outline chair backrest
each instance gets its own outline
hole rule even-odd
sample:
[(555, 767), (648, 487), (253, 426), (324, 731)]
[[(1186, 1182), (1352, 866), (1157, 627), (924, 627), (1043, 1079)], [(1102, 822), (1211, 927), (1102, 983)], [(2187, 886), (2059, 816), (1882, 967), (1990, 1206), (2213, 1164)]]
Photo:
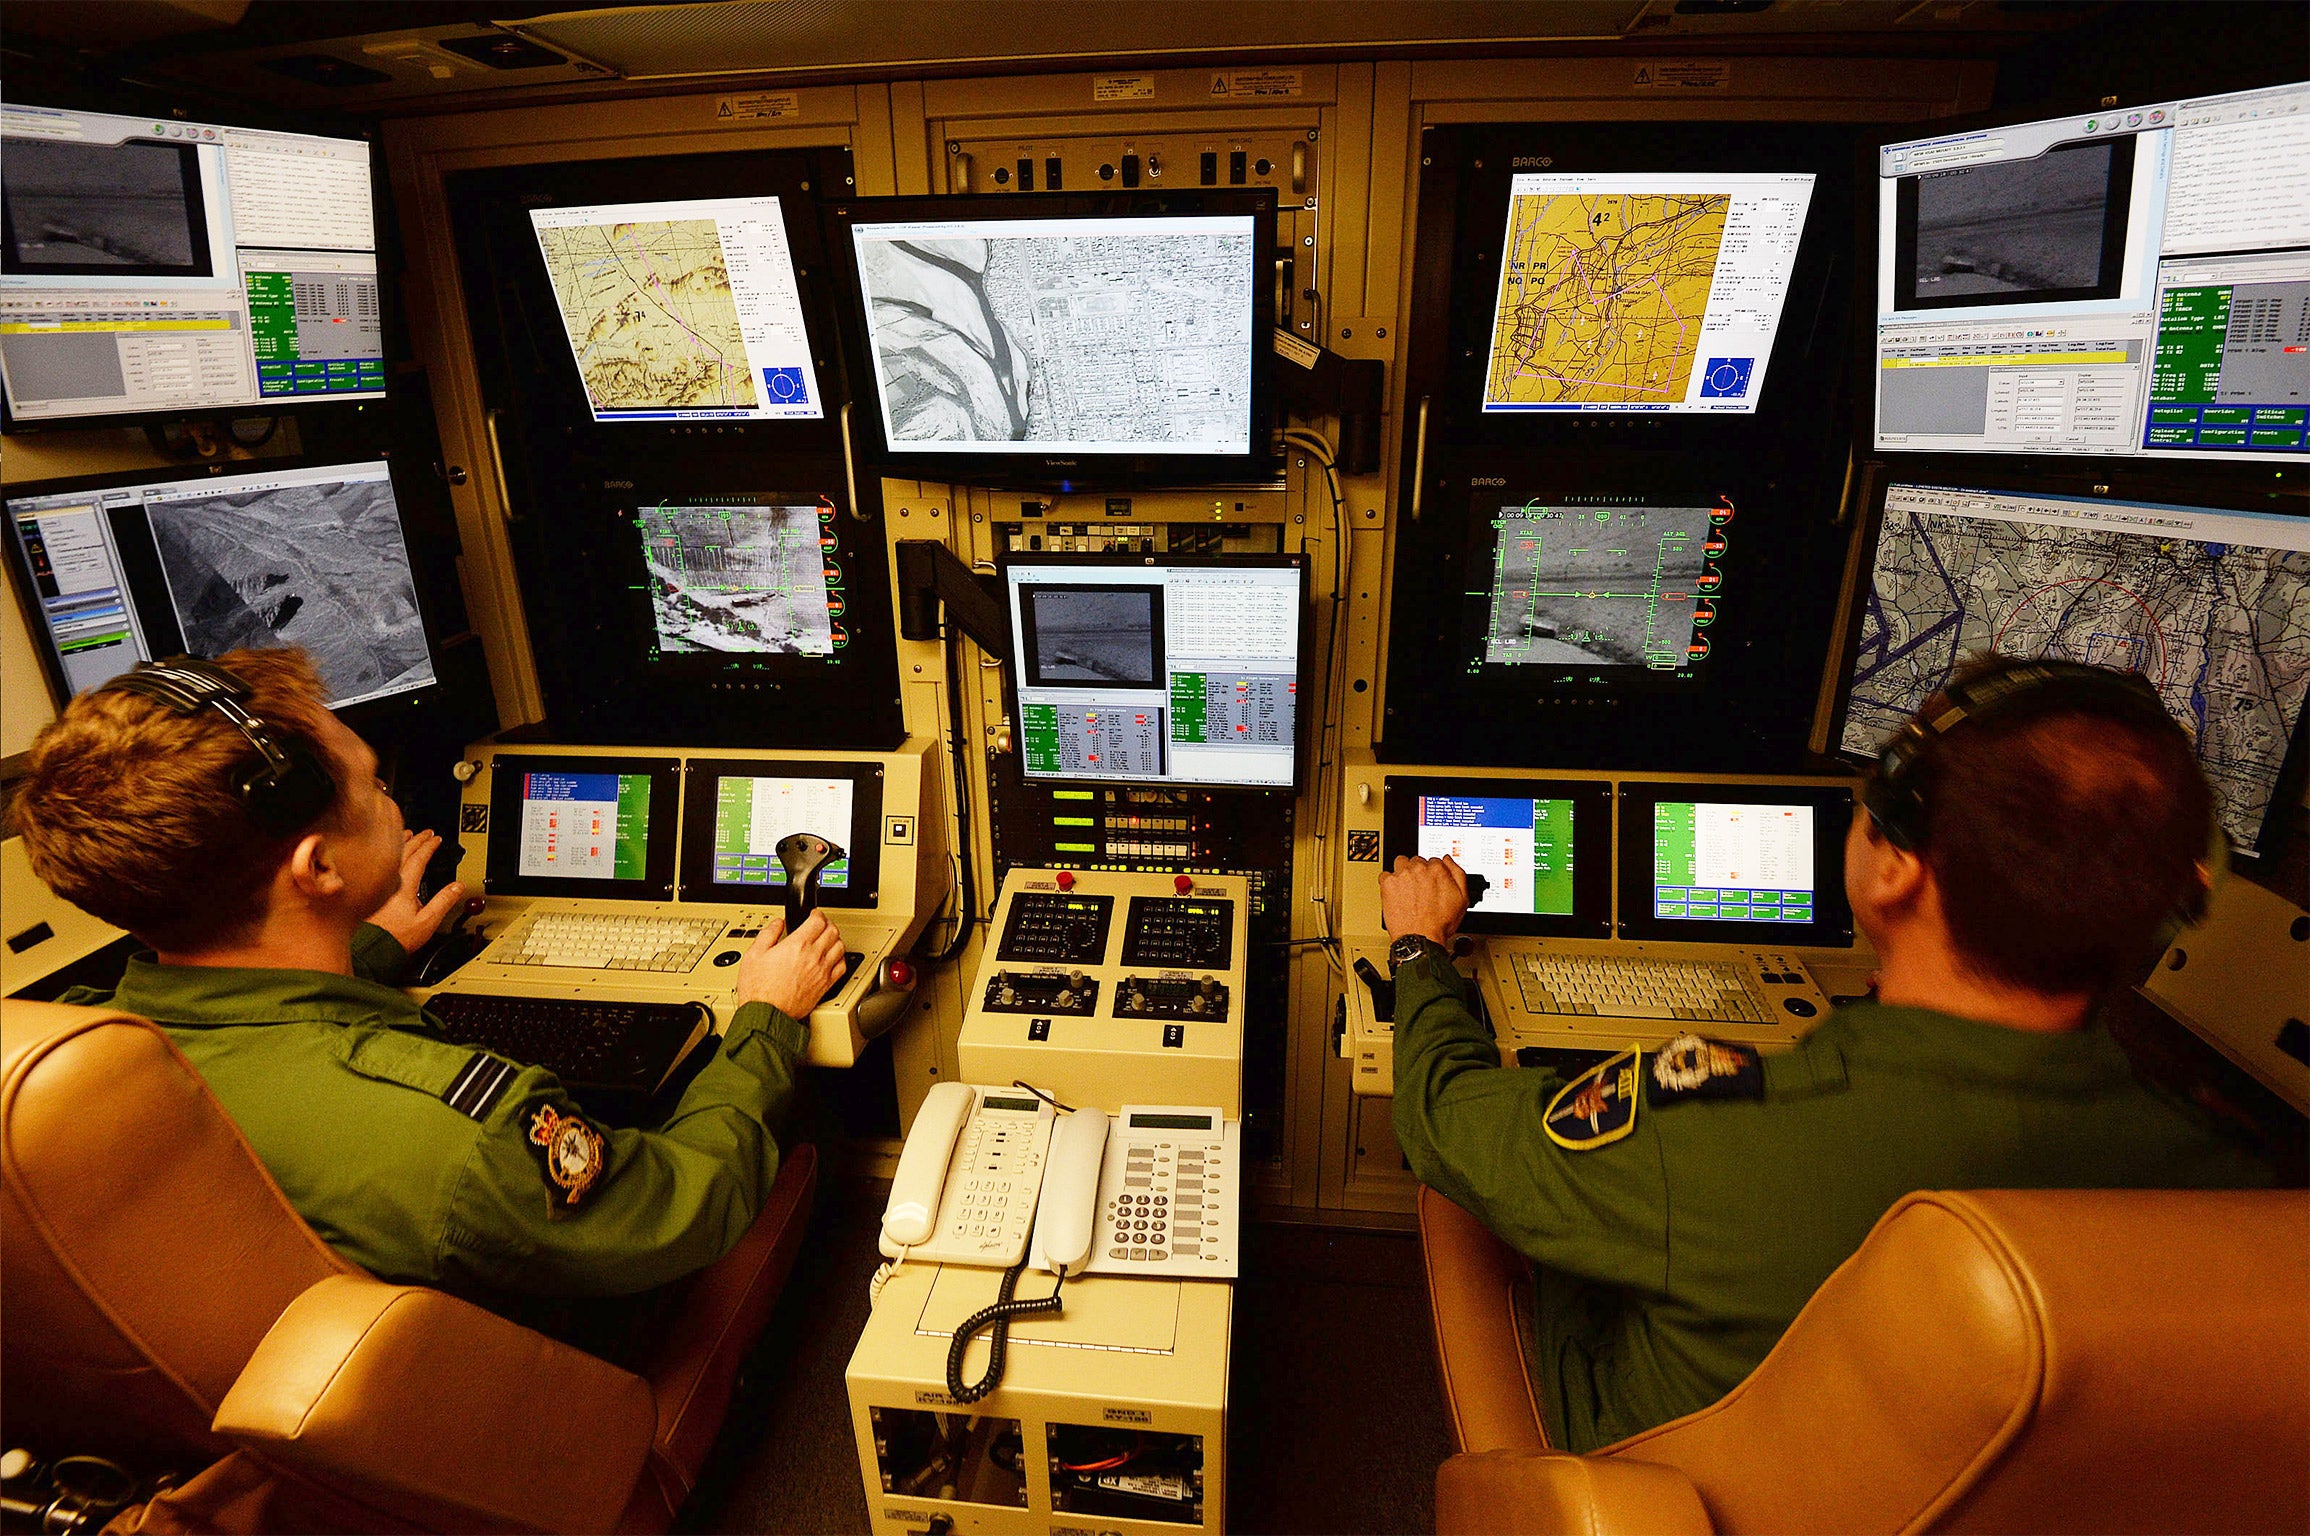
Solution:
[(1990, 1191), (1911, 1194), (1886, 1214), (1859, 1251), (1829, 1278), (1755, 1373), (1716, 1405), (1616, 1445), (1602, 1454), (1676, 1466), (1693, 1481), (1718, 1531), (2254, 1531), (2310, 1529), (2310, 1192)]
[(12, 1438), (55, 1454), (84, 1450), (143, 1453), (191, 1465), (231, 1449), (208, 1431), (215, 1410), (266, 1332), (291, 1300), (328, 1274), (356, 1272), (307, 1228), (193, 1068), (155, 1025), (117, 1012), (9, 1000), (0, 1004), (0, 1269), (8, 1313), (0, 1342), (0, 1408)]

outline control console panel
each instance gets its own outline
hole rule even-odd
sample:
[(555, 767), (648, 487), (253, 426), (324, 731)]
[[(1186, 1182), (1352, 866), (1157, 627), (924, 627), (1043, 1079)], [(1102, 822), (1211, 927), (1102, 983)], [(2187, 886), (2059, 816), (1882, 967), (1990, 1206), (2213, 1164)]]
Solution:
[(1146, 874), (1015, 868), (1007, 875), (992, 927), (1000, 936), (976, 977), (958, 1044), (962, 1073), (972, 1082), (1028, 1082), (1069, 1102), (1112, 1110), (1153, 1097), (1217, 1106), (1228, 1118), (1240, 1118), (1249, 890), (1242, 876)]

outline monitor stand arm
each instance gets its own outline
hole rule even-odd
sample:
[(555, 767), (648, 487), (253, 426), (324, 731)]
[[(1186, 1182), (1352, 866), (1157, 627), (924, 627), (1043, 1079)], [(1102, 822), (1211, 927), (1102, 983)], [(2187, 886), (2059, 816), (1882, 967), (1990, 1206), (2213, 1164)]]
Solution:
[(817, 905), (820, 878), (827, 863), (844, 855), (844, 849), (824, 838), (805, 831), (787, 835), (776, 844), (775, 851), (786, 877), (785, 915), (788, 933), (797, 930)]
[(899, 594), (898, 608), (902, 638), (920, 640), (939, 638), (939, 609), (943, 603), (948, 620), (990, 657), (1002, 662), (1013, 659), (1007, 607), (989, 579), (983, 579), (939, 541), (900, 539), (896, 547), (896, 571)]

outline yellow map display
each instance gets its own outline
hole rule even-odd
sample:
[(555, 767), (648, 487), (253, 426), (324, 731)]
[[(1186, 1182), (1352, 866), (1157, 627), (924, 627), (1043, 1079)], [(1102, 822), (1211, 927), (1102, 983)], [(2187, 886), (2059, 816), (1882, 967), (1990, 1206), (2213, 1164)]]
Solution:
[(1729, 207), (1729, 195), (1626, 194), (1529, 195), (1512, 198), (1485, 393), (1487, 408), (1564, 404), (1679, 403), (1685, 399)]
[(711, 218), (539, 228), (541, 247), (585, 387), (597, 412), (754, 407), (758, 398), (717, 227)]

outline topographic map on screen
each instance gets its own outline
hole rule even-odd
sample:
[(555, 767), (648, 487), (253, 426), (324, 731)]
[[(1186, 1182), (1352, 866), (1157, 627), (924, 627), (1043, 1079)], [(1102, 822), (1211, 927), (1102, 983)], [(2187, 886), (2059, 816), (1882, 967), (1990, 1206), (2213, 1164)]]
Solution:
[(1986, 653), (2063, 659), (2138, 671), (2156, 686), (2172, 714), (2191, 732), (2232, 841), (2250, 848), (2258, 835), (2310, 687), (2310, 521), (2280, 516), (1893, 485), (1888, 490), (1872, 582), (1866, 595), (1841, 747), (1870, 755), (1970, 656)]

